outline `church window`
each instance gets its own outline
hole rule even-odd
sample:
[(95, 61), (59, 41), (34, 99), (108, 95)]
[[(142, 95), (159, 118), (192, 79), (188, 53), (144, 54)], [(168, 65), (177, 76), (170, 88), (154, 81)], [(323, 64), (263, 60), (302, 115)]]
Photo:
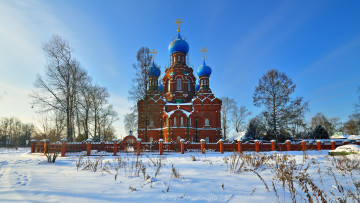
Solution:
[(168, 92), (170, 92), (170, 81), (167, 81)]
[(181, 126), (185, 125), (183, 123), (183, 117), (181, 117)]
[(174, 56), (173, 60), (174, 58), (173, 62), (174, 60), (174, 64), (176, 62), (176, 58)]
[(205, 119), (205, 126), (209, 126), (210, 124), (209, 123), (209, 119)]
[(181, 78), (177, 78), (177, 90), (181, 90)]
[(154, 123), (153, 120), (150, 120), (150, 125), (148, 126), (153, 127), (154, 127)]
[(192, 126), (192, 122), (191, 124), (192, 119), (190, 117), (189, 120), (189, 126)]
[(191, 82), (188, 78), (188, 90), (190, 93), (191, 89)]
[(151, 142), (153, 142), (153, 137), (150, 137), (149, 140)]
[(205, 140), (206, 143), (209, 143), (209, 137), (206, 137)]
[(178, 55), (178, 60), (180, 63), (180, 55)]
[(180, 142), (181, 137), (179, 136), (177, 136), (177, 142)]
[(176, 125), (176, 117), (174, 117), (174, 123), (173, 123), (175, 127)]

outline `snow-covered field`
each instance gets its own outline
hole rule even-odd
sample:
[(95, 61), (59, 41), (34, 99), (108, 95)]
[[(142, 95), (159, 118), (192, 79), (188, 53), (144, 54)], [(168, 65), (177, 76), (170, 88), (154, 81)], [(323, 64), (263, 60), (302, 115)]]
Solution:
[[(210, 153), (202, 154), (193, 152), (184, 154), (176, 153), (167, 154), (161, 157), (157, 154), (143, 154), (138, 160), (135, 154), (120, 153), (118, 157), (108, 156), (102, 156), (80, 157), (76, 155), (71, 155), (67, 157), (58, 157), (54, 164), (46, 163), (47, 158), (38, 154), (30, 154), (28, 149), (8, 149), (0, 148), (0, 201), (10, 202), (151, 202), (195, 201), (200, 202), (290, 202), (293, 194), (297, 201), (308, 202), (307, 192), (315, 202), (322, 196), (329, 201), (347, 197), (350, 202), (356, 202), (350, 193), (353, 193), (355, 197), (359, 197), (360, 176), (358, 155), (350, 155), (346, 157), (338, 157), (338, 162), (327, 155), (329, 151), (308, 151), (305, 155), (301, 152), (276, 153), (272, 152), (261, 155), (246, 156), (242, 158), (233, 153)], [(290, 155), (284, 158), (284, 154)]]

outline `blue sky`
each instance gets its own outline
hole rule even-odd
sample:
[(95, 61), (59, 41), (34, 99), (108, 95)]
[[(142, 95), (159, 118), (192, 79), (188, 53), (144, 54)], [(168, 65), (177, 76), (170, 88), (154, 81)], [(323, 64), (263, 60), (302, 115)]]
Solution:
[(307, 115), (308, 120), (319, 111), (330, 117), (339, 117), (344, 121), (354, 110), (354, 105), (357, 100), (357, 88), (360, 84), (360, 1), (303, 1), (173, 1), (165, 0), (161, 1), (0, 1), (0, 116), (16, 116), (27, 121), (35, 121), (36, 117), (29, 103), (29, 97), (36, 74), (43, 73), (46, 60), (40, 45), (54, 34), (58, 34), (69, 41), (82, 65), (99, 85), (106, 86), (112, 96), (110, 101), (121, 116), (116, 128), (123, 135), (122, 115), (129, 111), (128, 92), (134, 72), (132, 68), (137, 50), (143, 45), (157, 50), (156, 62), (161, 66), (163, 73), (169, 62), (168, 45), (176, 34), (176, 19), (181, 18), (183, 22), (181, 32), (190, 45), (190, 61), (195, 70), (202, 64), (201, 48), (205, 46), (208, 50), (206, 60), (208, 65), (212, 67), (211, 88), (217, 97), (228, 96), (235, 99), (239, 105), (244, 105), (255, 114), (261, 113), (261, 108), (253, 107), (252, 96), (259, 78), (270, 69), (275, 68), (287, 74), (297, 86), (293, 96), (303, 96), (309, 103), (311, 111)]

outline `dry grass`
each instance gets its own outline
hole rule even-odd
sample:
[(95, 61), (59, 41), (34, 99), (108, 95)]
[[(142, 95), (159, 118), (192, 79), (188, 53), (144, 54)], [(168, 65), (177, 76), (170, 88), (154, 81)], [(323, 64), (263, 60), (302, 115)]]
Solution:
[[(254, 173), (264, 185), (265, 189), (273, 192), (276, 197), (278, 202), (288, 202), (289, 197), (293, 203), (299, 201), (308, 202), (345, 202), (349, 201), (356, 202), (360, 202), (360, 181), (356, 180), (353, 173), (360, 170), (360, 158), (349, 158), (345, 156), (337, 157), (326, 157), (327, 163), (325, 170), (323, 171), (319, 168), (320, 162), (311, 157), (307, 154), (303, 153), (302, 161), (299, 164), (294, 157), (286, 154), (275, 154), (269, 155), (258, 153), (241, 154), (235, 153), (231, 156), (223, 158), (228, 172), (238, 174), (244, 174), (248, 172)], [(323, 180), (324, 175), (333, 179), (333, 186), (331, 189), (328, 182), (325, 187)], [(268, 170), (272, 176), (264, 178), (260, 172), (264, 170)], [(339, 173), (342, 177), (342, 181), (338, 180)], [(282, 199), (279, 192), (284, 194)], [(269, 188), (269, 180), (272, 188)]]

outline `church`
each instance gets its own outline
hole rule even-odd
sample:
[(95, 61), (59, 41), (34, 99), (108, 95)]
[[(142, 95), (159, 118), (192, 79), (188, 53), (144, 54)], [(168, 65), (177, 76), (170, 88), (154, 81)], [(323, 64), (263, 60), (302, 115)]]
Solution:
[(194, 75), (192, 68), (187, 65), (187, 55), (189, 51), (189, 45), (182, 37), (180, 33), (180, 25), (182, 22), (179, 18), (176, 22), (178, 26), (176, 39), (171, 42), (168, 48), (171, 56), (171, 65), (165, 71), (165, 75), (159, 80), (161, 73), (160, 69), (155, 64), (154, 59), (155, 49), (151, 52), (153, 56), (153, 61), (148, 74), (149, 79), (147, 95), (147, 99), (139, 100), (137, 105), (138, 107), (138, 137), (144, 142), (150, 142), (162, 139), (166, 142), (178, 142), (182, 139), (193, 142), (198, 142), (203, 138), (207, 143), (212, 142), (217, 142), (221, 137), (221, 100), (215, 97), (210, 88), (210, 78), (212, 70), (205, 62), (205, 55), (206, 49), (202, 47), (203, 58), (203, 62), (197, 71), (198, 80)]

